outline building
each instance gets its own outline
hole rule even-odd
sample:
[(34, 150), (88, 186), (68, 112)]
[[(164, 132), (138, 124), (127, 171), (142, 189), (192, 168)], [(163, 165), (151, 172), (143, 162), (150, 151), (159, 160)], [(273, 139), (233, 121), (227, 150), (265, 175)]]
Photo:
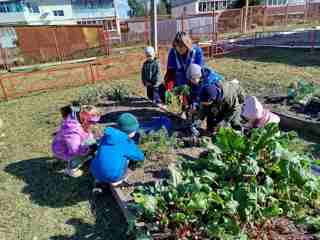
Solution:
[(0, 24), (5, 25), (15, 25), (19, 24), (36, 25), (56, 25), (89, 24), (106, 24), (110, 26), (110, 28), (116, 28), (116, 23), (113, 19), (123, 19), (128, 18), (129, 9), (128, 0), (0, 0)]
[(188, 15), (192, 15), (197, 14), (212, 12), (214, 10), (221, 10), (226, 9), (232, 7), (232, 5), (235, 0), (174, 0), (176, 1), (172, 1), (172, 14), (174, 17), (178, 17), (182, 15), (184, 13)]
[[(238, 0), (173, 0), (172, 3), (172, 15), (175, 17), (180, 17), (184, 13), (187, 15), (191, 15), (211, 12), (214, 10), (221, 10), (229, 8), (232, 8), (233, 4)], [(304, 5), (306, 0), (263, 0), (261, 4), (272, 7), (276, 7), (290, 5)], [(311, 2), (316, 1), (320, 1), (318, 0), (308, 0)]]

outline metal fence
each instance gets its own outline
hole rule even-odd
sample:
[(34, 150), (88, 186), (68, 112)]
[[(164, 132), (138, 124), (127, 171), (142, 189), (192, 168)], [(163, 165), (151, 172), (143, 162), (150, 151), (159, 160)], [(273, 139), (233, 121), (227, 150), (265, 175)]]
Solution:
[[(161, 17), (158, 21), (158, 40), (160, 44), (165, 45), (170, 44), (176, 32), (182, 30), (190, 33), (193, 38), (201, 41), (216, 40), (216, 37), (225, 38), (229, 33), (238, 34), (245, 32), (245, 23), (246, 21), (247, 31), (250, 32), (263, 31), (272, 26), (279, 26), (283, 28), (294, 23), (304, 23), (311, 21), (320, 20), (320, 3), (308, 3), (305, 5), (291, 5), (275, 7), (257, 6), (252, 6), (247, 9), (247, 19), (245, 19), (246, 8), (222, 10), (204, 14), (190, 15), (182, 15), (176, 18), (166, 17)], [(146, 18), (138, 18), (136, 19), (131, 19), (128, 23), (128, 34), (141, 34), (140, 40), (147, 42), (145, 37), (141, 36), (148, 36), (149, 40), (150, 19)]]

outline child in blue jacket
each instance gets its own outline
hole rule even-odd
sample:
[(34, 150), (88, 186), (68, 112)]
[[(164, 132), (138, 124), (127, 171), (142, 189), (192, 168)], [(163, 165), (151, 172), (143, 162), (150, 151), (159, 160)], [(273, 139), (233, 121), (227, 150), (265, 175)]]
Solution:
[[(120, 185), (124, 179), (126, 175), (129, 161), (144, 161), (144, 154), (141, 150), (135, 143), (133, 139), (139, 127), (138, 121), (131, 113), (124, 113), (119, 118), (117, 122), (119, 129), (109, 127), (105, 129), (104, 135), (101, 140), (97, 153), (91, 164), (91, 172), (95, 179), (97, 184), (102, 183), (109, 183), (114, 186)], [(96, 188), (95, 191), (101, 192), (102, 189)]]
[(223, 76), (220, 75), (210, 68), (205, 66), (203, 67), (197, 64), (191, 64), (188, 69), (187, 74), (187, 78), (189, 79), (190, 93), (190, 100), (191, 108), (196, 111), (196, 107), (199, 105), (200, 101), (200, 94), (203, 88), (217, 83), (223, 80)]

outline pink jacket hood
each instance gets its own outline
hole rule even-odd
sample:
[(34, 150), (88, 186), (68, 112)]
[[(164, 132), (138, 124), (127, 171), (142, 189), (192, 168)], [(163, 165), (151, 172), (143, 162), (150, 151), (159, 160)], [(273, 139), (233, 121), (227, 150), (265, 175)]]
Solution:
[(81, 156), (85, 156), (89, 154), (89, 146), (85, 144), (86, 141), (93, 138), (91, 134), (84, 131), (81, 125), (77, 120), (73, 119), (69, 116), (62, 122), (61, 126), (55, 136), (53, 140), (52, 146), (52, 150), (55, 157), (61, 160), (68, 161), (76, 157)]

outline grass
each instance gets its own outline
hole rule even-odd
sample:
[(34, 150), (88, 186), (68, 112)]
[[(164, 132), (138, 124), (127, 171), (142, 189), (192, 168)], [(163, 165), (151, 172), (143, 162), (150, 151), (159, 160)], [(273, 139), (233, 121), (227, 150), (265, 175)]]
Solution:
[(320, 21), (314, 20), (310, 21), (305, 21), (288, 23), (288, 25), (277, 25), (265, 26), (264, 28), (261, 26), (256, 27), (258, 28), (253, 29), (249, 29), (247, 33), (233, 32), (222, 33), (222, 34), (217, 37), (220, 39), (227, 39), (241, 37), (245, 37), (250, 36), (255, 33), (258, 32), (268, 32), (287, 31), (291, 31), (300, 28), (308, 28), (320, 25)]
[[(91, 189), (93, 181), (90, 176), (85, 176), (78, 179), (71, 179), (64, 176), (61, 172), (63, 166), (55, 162), (51, 157), (50, 145), (52, 133), (56, 130), (60, 121), (59, 108), (77, 98), (86, 87), (77, 88), (36, 94), (31, 96), (6, 102), (0, 104), (1, 117), (5, 123), (3, 131), (6, 135), (5, 139), (0, 139), (6, 143), (6, 148), (1, 152), (0, 165), (0, 178), (1, 184), (0, 189), (0, 239), (12, 240), (19, 239), (72, 239), (86, 239), (90, 233), (97, 237), (88, 239), (125, 239), (125, 226), (113, 199), (109, 196), (101, 199), (95, 205), (101, 205), (97, 216), (93, 215), (90, 210), (92, 203)], [(118, 80), (117, 84), (122, 81)]]
[(287, 86), (292, 82), (302, 79), (309, 81), (314, 81), (319, 83), (320, 65), (319, 51), (310, 52), (310, 50), (259, 48), (254, 49), (249, 49), (227, 55), (224, 57), (215, 59), (209, 62), (209, 65), (224, 76), (227, 80), (238, 79), (248, 92), (252, 92), (256, 94), (263, 94), (267, 88), (269, 93), (271, 91), (281, 92), (285, 91)]
[[(125, 239), (126, 226), (114, 202), (110, 196), (106, 196), (102, 199), (93, 199), (91, 195), (92, 180), (90, 176), (85, 176), (78, 179), (71, 179), (64, 176), (60, 171), (63, 166), (54, 162), (51, 156), (50, 145), (53, 133), (60, 123), (59, 108), (75, 99), (88, 87), (84, 87), (39, 93), (26, 97), (0, 103), (1, 118), (5, 121), (5, 125), (2, 131), (7, 136), (0, 140), (6, 144), (5, 149), (1, 148), (0, 169), (0, 239), (10, 240), (27, 239), (35, 240), (50, 239), (58, 240), (67, 239)], [(313, 53), (294, 50), (250, 49), (250, 50), (230, 55), (210, 61), (209, 64), (228, 79), (237, 78), (251, 92), (263, 92), (263, 89), (278, 87), (283, 90), (291, 81), (301, 78), (308, 80), (315, 80), (320, 74), (320, 65), (317, 58), (318, 51)], [(139, 83), (139, 75), (135, 74), (123, 80), (117, 79), (108, 83), (108, 87), (121, 83), (125, 84), (133, 93), (143, 94), (144, 90)], [(98, 210), (96, 216), (90, 211), (93, 204)]]

